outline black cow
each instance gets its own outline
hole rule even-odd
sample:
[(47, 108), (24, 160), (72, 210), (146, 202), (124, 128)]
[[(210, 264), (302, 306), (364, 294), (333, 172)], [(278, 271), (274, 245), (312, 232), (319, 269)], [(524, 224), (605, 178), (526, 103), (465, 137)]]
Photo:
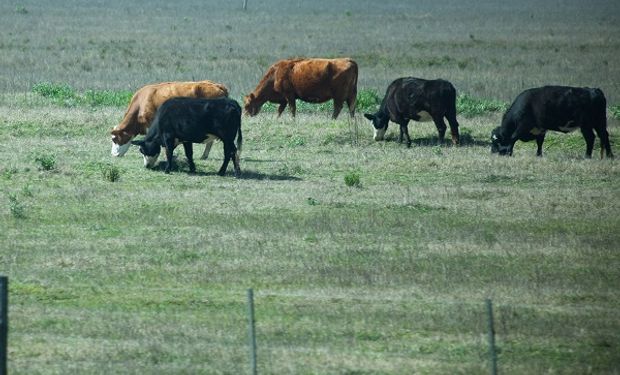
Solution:
[(583, 88), (559, 86), (546, 86), (526, 90), (519, 94), (503, 117), (501, 125), (491, 132), (491, 152), (503, 155), (512, 155), (514, 145), (517, 140), (526, 141), (537, 140), (537, 156), (542, 156), (542, 146), (547, 129), (567, 133), (580, 128), (586, 142), (586, 157), (591, 158), (595, 137), (593, 129), (601, 140), (601, 158), (605, 150), (607, 157), (613, 158), (607, 130), (606, 107), (606, 99), (602, 91), (597, 88)]
[(437, 128), (440, 141), (443, 142), (447, 127), (443, 119), (444, 117), (449, 121), (453, 145), (459, 144), (459, 125), (456, 118), (456, 90), (450, 82), (443, 80), (428, 80), (410, 77), (397, 78), (388, 86), (385, 96), (382, 101), (379, 111), (374, 114), (365, 114), (364, 116), (372, 121), (375, 130), (374, 137), (376, 141), (382, 140), (387, 129), (389, 120), (400, 125), (399, 143), (403, 141), (403, 133), (406, 137), (407, 147), (411, 147), (411, 140), (408, 133), (408, 121), (412, 120), (421, 122), (433, 120)]
[(166, 150), (167, 164), (165, 172), (170, 173), (173, 158), (173, 150), (178, 143), (183, 143), (191, 174), (195, 172), (192, 143), (208, 143), (218, 138), (222, 141), (224, 148), (224, 161), (218, 173), (221, 176), (225, 174), (229, 162), (232, 157), (236, 176), (240, 174), (239, 157), (234, 141), (236, 135), (239, 152), (242, 145), (241, 118), (241, 109), (238, 103), (234, 100), (226, 98), (213, 99), (195, 98), (179, 98), (170, 99), (163, 103), (158, 110), (145, 138), (140, 141), (132, 141), (132, 144), (140, 146), (140, 151), (144, 157), (145, 167), (152, 167), (157, 160), (162, 145)]

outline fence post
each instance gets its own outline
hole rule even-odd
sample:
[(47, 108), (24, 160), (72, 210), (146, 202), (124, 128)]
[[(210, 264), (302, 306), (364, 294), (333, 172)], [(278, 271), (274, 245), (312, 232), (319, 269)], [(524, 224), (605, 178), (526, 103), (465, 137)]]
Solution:
[(491, 375), (497, 375), (497, 358), (495, 344), (495, 335), (494, 324), (492, 303), (491, 299), (486, 298), (486, 306), (488, 318), (488, 335), (489, 345), (490, 365)]
[(256, 344), (255, 331), (254, 303), (253, 298), (253, 289), (249, 288), (247, 292), (248, 306), (248, 312), (249, 334), (250, 354), (251, 370), (253, 375), (257, 374)]
[(7, 356), (8, 350), (8, 277), (4, 276), (0, 276), (0, 375), (7, 375), (7, 364), (8, 360)]
[(247, 10), (247, 0), (244, 0), (243, 3), (243, 9), (244, 11)]

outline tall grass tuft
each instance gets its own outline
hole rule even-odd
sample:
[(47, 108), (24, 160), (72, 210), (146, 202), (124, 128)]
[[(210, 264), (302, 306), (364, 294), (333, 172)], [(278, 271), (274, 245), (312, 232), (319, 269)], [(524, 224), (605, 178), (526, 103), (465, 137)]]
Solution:
[(620, 119), (620, 105), (615, 105), (617, 106), (611, 106), (609, 109), (611, 113), (611, 116), (615, 119)]

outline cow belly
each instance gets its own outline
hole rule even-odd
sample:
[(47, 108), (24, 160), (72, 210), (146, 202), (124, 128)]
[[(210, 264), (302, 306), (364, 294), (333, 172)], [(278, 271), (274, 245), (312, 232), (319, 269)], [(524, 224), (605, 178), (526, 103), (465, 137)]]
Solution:
[(559, 129), (562, 132), (566, 133), (574, 131), (580, 127), (573, 121), (568, 121), (564, 126), (560, 126)]
[(205, 144), (209, 144), (216, 140), (220, 140), (220, 138), (213, 134), (210, 134), (210, 132), (202, 143)]
[(424, 111), (420, 111), (416, 114), (419, 118), (420, 119), (416, 121), (422, 122), (425, 122), (432, 121), (432, 117), (428, 112)]

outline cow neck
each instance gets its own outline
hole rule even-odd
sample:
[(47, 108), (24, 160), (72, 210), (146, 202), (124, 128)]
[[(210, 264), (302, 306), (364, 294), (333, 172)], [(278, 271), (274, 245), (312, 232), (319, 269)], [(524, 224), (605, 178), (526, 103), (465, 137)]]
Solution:
[(380, 105), (380, 107), (378, 111), (378, 113), (380, 113), (386, 116), (390, 115), (387, 107), (388, 99), (388, 95), (386, 95), (383, 99)]

